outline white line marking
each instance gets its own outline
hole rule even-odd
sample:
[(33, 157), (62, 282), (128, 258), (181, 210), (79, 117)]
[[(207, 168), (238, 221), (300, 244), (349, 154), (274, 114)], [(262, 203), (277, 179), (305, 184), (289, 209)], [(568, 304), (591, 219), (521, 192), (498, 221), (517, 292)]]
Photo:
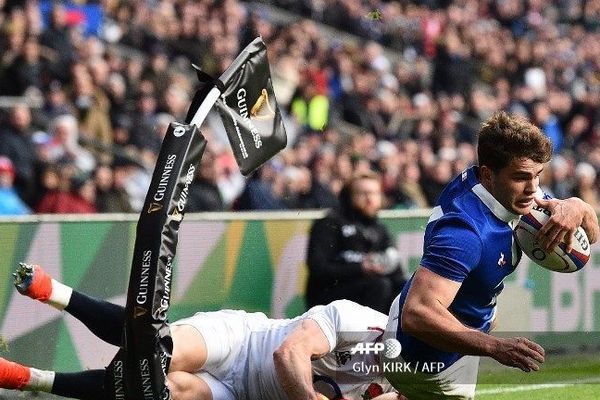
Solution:
[(535, 384), (527, 385), (511, 386), (496, 388), (482, 389), (476, 391), (476, 395), (489, 395), (507, 393), (526, 391), (530, 391), (546, 389), (551, 388), (560, 388), (577, 385), (577, 384), (594, 383), (600, 383), (600, 378), (596, 377), (592, 378), (578, 380), (554, 383), (542, 384)]

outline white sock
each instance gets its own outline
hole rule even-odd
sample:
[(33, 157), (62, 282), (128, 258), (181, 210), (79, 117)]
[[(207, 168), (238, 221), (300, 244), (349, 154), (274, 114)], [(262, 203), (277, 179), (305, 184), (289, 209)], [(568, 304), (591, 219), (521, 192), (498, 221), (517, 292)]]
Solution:
[(50, 393), (52, 389), (53, 384), (55, 377), (55, 372), (53, 371), (40, 370), (35, 368), (30, 368), (31, 374), (29, 382), (24, 386), (23, 390), (34, 391), (38, 391)]
[(72, 288), (52, 278), (52, 291), (50, 297), (47, 302), (48, 304), (61, 311), (68, 305), (72, 294), (73, 290)]

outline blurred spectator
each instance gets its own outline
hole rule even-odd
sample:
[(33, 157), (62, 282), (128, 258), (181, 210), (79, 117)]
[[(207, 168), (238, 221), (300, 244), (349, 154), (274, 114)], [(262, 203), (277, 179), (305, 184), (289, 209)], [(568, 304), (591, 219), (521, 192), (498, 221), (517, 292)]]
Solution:
[(249, 177), (246, 183), (244, 190), (234, 202), (233, 209), (242, 211), (245, 210), (281, 210), (286, 208), (285, 204), (282, 199), (284, 188), (284, 180), (280, 173), (281, 168), (275, 159), (267, 162)]
[(23, 103), (19, 103), (12, 107), (9, 116), (8, 124), (4, 124), (0, 131), (0, 155), (4, 155), (8, 157), (14, 165), (15, 171), (15, 188), (20, 197), (28, 204), (31, 205), (35, 190), (35, 173), (37, 165), (36, 150), (35, 145), (32, 139), (33, 128), (31, 124), (32, 120), (31, 111), (29, 107)]
[(37, 113), (41, 126), (48, 126), (51, 120), (60, 115), (67, 114), (74, 115), (75, 109), (68, 99), (67, 95), (61, 82), (57, 80), (52, 80), (45, 89), (44, 94), (45, 96), (43, 108)]
[(574, 195), (580, 198), (592, 206), (596, 209), (600, 209), (600, 199), (599, 186), (597, 183), (597, 172), (592, 165), (586, 162), (581, 162), (576, 165), (575, 174), (576, 180), (574, 190)]
[(79, 170), (87, 173), (91, 173), (95, 166), (96, 161), (90, 152), (80, 146), (78, 141), (79, 137), (79, 130), (76, 118), (71, 115), (65, 115), (56, 116), (50, 123), (50, 136), (49, 141), (41, 145), (39, 148), (40, 159), (48, 163), (73, 163)]
[[(89, 175), (84, 173), (74, 173), (69, 178), (69, 182), (63, 182), (62, 186), (55, 190), (49, 191), (40, 202), (36, 208), (36, 212), (44, 214), (83, 214), (96, 213), (97, 209), (95, 205), (96, 199), (96, 190), (93, 181)], [(69, 174), (67, 172), (63, 179)]]
[(189, 187), (187, 198), (186, 212), (217, 211), (225, 211), (224, 202), (217, 183), (218, 168), (214, 154), (207, 148), (203, 155), (197, 170), (195, 178)]
[(30, 209), (21, 199), (18, 195), (13, 185), (15, 175), (15, 171), (12, 163), (9, 158), (0, 155), (0, 215), (25, 215), (30, 213)]
[(128, 155), (124, 155), (115, 158), (112, 165), (114, 172), (114, 180), (117, 188), (125, 190), (128, 196), (131, 207), (134, 212), (138, 213), (142, 210), (147, 192), (150, 186), (152, 175), (152, 171), (147, 169), (139, 160)]
[(285, 183), (284, 202), (289, 209), (325, 209), (335, 207), (338, 203), (337, 199), (330, 190), (319, 182), (309, 169), (303, 166), (288, 166), (283, 172)]
[(75, 58), (74, 49), (71, 43), (70, 29), (67, 23), (67, 11), (64, 4), (54, 1), (52, 5), (50, 16), (49, 26), (43, 31), (40, 39), (40, 43), (51, 51), (51, 58), (53, 61), (51, 66), (53, 74), (61, 81), (67, 81), (69, 68), (71, 61)]
[(464, 42), (457, 31), (450, 29), (443, 35), (444, 39), (437, 51), (437, 55), (435, 58), (435, 63), (433, 81), (433, 90), (436, 92), (444, 92), (450, 94), (458, 93), (466, 97), (469, 93), (475, 76), (476, 76), (470, 49)]
[(554, 197), (562, 199), (570, 197), (573, 192), (573, 181), (571, 178), (572, 171), (569, 163), (564, 157), (559, 155), (554, 157), (550, 163), (551, 177), (551, 183), (549, 188), (550, 194)]
[(98, 212), (117, 213), (129, 213), (133, 212), (128, 195), (123, 186), (123, 182), (117, 177), (110, 165), (98, 165), (94, 172), (94, 180), (96, 187), (96, 205)]
[(304, 77), (305, 80), (303, 85), (299, 86), (297, 92), (293, 95), (290, 106), (291, 113), (296, 119), (299, 125), (303, 127), (307, 131), (322, 131), (327, 125), (329, 118), (329, 100), (326, 94), (326, 82), (318, 80), (316, 73), (305, 72)]
[(452, 169), (452, 165), (450, 161), (439, 158), (427, 167), (421, 181), (421, 186), (424, 194), (430, 207), (438, 202), (437, 201), (443, 189), (446, 185), (454, 176)]
[(326, 217), (314, 222), (310, 232), (307, 255), (307, 263), (309, 274), (306, 290), (307, 308), (320, 304), (326, 304), (337, 299), (348, 299), (387, 313), (393, 299), (406, 281), (405, 271), (400, 264), (397, 251), (385, 226), (378, 220), (377, 213), (381, 209), (382, 199), (381, 183), (378, 175), (371, 173), (355, 175), (342, 190), (339, 197), (340, 207), (328, 213)]
[(113, 135), (109, 115), (110, 102), (102, 89), (96, 86), (88, 70), (83, 67), (81, 68), (73, 68), (73, 81), (74, 81), (72, 93), (76, 115), (79, 124), (82, 144), (90, 151), (105, 161), (111, 161), (107, 158), (113, 142)]
[(564, 140), (562, 128), (557, 117), (552, 113), (548, 105), (545, 102), (541, 101), (534, 104), (534, 113), (535, 121), (537, 124), (549, 138), (551, 140), (553, 147), (553, 154), (560, 154), (562, 149)]
[(131, 143), (139, 149), (149, 148), (155, 151), (160, 147), (160, 144), (154, 130), (154, 126), (157, 121), (157, 101), (154, 95), (150, 93), (141, 93), (136, 102), (136, 108), (133, 117), (133, 121), (131, 129)]
[(31, 88), (41, 91), (44, 83), (44, 79), (47, 79), (48, 69), (47, 64), (41, 56), (39, 43), (37, 37), (33, 36), (29, 36), (24, 40), (22, 53), (15, 58), (7, 68), (5, 74), (4, 87), (6, 95), (21, 95)]
[(391, 190), (389, 194), (391, 206), (391, 208), (401, 209), (422, 208), (429, 208), (431, 206), (420, 184), (421, 173), (417, 163), (411, 162), (402, 166), (400, 173), (397, 180), (396, 187)]

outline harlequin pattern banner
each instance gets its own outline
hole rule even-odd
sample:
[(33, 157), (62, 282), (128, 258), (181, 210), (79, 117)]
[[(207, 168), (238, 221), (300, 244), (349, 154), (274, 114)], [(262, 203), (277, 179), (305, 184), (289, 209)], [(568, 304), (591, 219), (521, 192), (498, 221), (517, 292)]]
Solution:
[[(0, 224), (0, 333), (1, 337), (0, 356), (40, 368), (64, 371), (105, 367), (115, 354), (116, 348), (97, 339), (77, 320), (48, 306), (19, 295), (13, 287), (11, 274), (19, 261), (41, 264), (55, 278), (85, 293), (124, 305), (135, 236), (135, 223), (134, 219), (114, 221), (8, 222)], [(171, 321), (197, 312), (230, 308), (264, 312), (270, 316), (279, 318), (295, 316), (304, 310), (303, 294), (306, 277), (305, 254), (311, 220), (298, 212), (298, 219), (244, 219), (202, 220), (194, 216), (185, 219), (180, 228), (177, 254), (174, 260), (171, 305), (168, 316)], [(583, 333), (600, 331), (600, 247), (596, 244), (589, 264), (581, 272), (570, 274), (551, 273), (537, 266), (524, 257), (516, 271), (507, 278), (505, 292), (499, 298), (499, 323), (505, 330), (528, 332), (572, 332)], [(383, 217), (395, 240), (405, 265), (412, 271), (417, 267), (422, 251), (424, 229), (427, 217)]]

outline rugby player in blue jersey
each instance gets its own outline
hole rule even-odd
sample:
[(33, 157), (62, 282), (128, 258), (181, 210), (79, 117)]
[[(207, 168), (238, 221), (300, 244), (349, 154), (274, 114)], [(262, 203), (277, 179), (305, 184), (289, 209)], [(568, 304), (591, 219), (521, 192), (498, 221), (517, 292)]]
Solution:
[(599, 232), (597, 216), (592, 207), (576, 197), (563, 200), (545, 198), (539, 187), (539, 176), (551, 156), (551, 142), (539, 129), (524, 119), (498, 112), (482, 125), (478, 138), (478, 165), (466, 170), (447, 185), (432, 212), (424, 236), (424, 252), (419, 267), (392, 305), (386, 330), (389, 336), (395, 336), (401, 343), (403, 368), (389, 368), (385, 374), (392, 385), (411, 400), (422, 399), (473, 399), (480, 356), (488, 356), (505, 365), (535, 372), (544, 361), (544, 348), (524, 337), (500, 338), (489, 334), (496, 316), (496, 298), (502, 290), (504, 278), (513, 272), (521, 257), (521, 252), (513, 241), (513, 229), (521, 215), (527, 214), (535, 203), (550, 210), (553, 216), (540, 231), (539, 242), (548, 249), (553, 248), (563, 239), (569, 247), (572, 234), (579, 225), (583, 227), (592, 243), (597, 241)]

